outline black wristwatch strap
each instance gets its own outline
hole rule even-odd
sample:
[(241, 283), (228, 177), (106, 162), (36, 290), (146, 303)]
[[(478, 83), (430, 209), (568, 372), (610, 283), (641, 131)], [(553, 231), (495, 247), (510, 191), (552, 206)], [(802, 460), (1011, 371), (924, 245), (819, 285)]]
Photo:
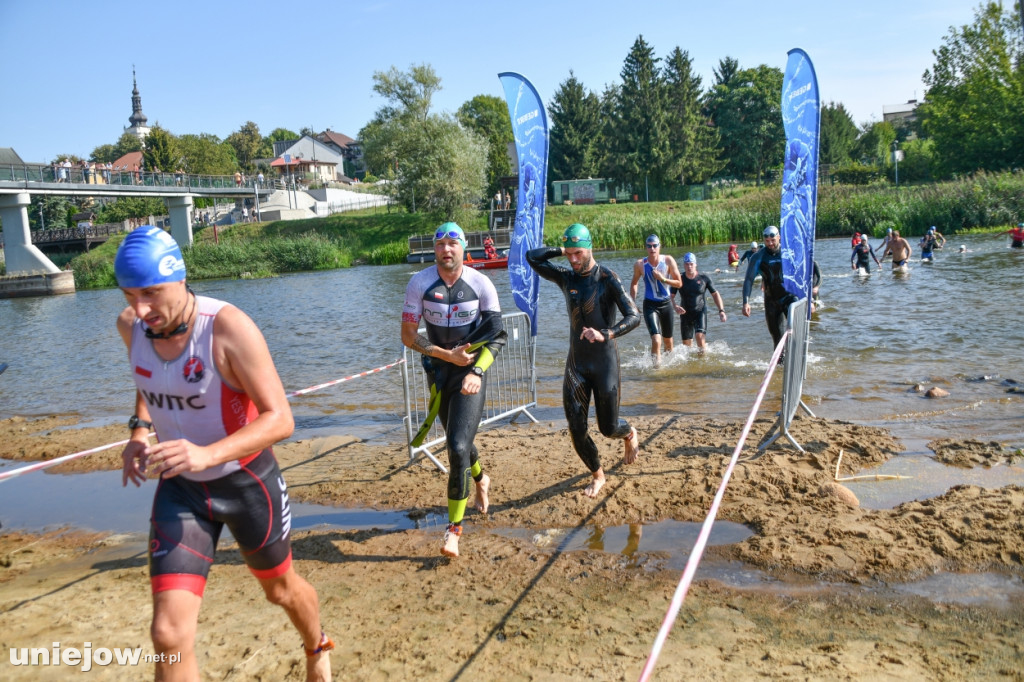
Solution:
[(484, 372), (484, 370), (478, 366), (474, 366), (471, 371), (478, 376), (483, 376)]
[(128, 422), (128, 427), (131, 431), (137, 428), (143, 428), (150, 429), (154, 426), (151, 422), (144, 420), (140, 419), (137, 415), (132, 415)]

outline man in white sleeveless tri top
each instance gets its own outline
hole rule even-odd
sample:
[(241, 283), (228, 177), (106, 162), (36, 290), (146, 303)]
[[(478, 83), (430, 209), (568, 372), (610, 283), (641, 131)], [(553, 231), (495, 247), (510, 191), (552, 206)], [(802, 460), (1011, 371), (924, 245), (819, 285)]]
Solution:
[[(204, 589), (220, 533), (226, 525), (239, 545), (241, 556), (263, 588), (267, 599), (283, 608), (298, 631), (307, 655), (306, 681), (324, 681), (332, 678), (328, 652), (334, 645), (321, 629), (317, 592), (293, 569), (290, 542), (291, 521), (287, 490), (270, 446), (293, 434), (293, 416), (263, 335), (247, 315), (228, 303), (194, 294), (185, 282), (185, 265), (177, 242), (163, 229), (146, 225), (130, 233), (119, 247), (114, 264), (115, 275), (129, 305), (117, 319), (117, 328), (128, 349), (136, 390), (135, 413), (129, 421), (131, 438), (124, 450), (123, 484), (141, 485), (148, 477), (158, 478), (150, 525), (149, 564), (153, 604), (151, 635), (157, 657), (155, 676), (157, 680), (197, 680), (200, 676), (194, 644)], [(149, 444), (149, 428), (156, 430), (157, 443)]]
[(655, 367), (660, 366), (662, 344), (666, 352), (670, 352), (674, 349), (673, 332), (674, 311), (670, 287), (678, 287), (682, 285), (680, 272), (674, 257), (660, 253), (661, 242), (657, 234), (651, 234), (646, 240), (647, 257), (635, 261), (633, 276), (630, 287), (630, 297), (635, 300), (638, 292), (638, 284), (642, 278), (644, 282), (643, 316), (652, 340), (651, 351)]

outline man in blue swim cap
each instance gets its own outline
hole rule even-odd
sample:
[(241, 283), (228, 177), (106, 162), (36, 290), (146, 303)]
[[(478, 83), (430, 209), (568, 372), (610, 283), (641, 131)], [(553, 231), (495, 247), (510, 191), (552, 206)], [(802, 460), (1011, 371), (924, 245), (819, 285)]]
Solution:
[[(300, 634), (307, 656), (307, 679), (330, 679), (329, 651), (334, 645), (321, 628), (317, 592), (292, 568), (289, 498), (271, 445), (293, 434), (294, 423), (289, 404), (263, 335), (250, 318), (230, 304), (194, 294), (185, 283), (185, 264), (179, 246), (164, 229), (144, 225), (126, 236), (115, 258), (115, 275), (129, 305), (117, 319), (117, 329), (127, 347), (136, 387), (135, 412), (128, 422), (130, 438), (123, 452), (122, 483), (139, 486), (150, 477), (161, 479), (155, 490), (150, 522), (149, 569), (153, 601), (151, 632), (156, 658), (156, 679), (200, 679), (195, 640), (204, 587), (223, 527), (227, 526), (268, 599), (282, 606)], [(155, 430), (159, 441), (150, 445), (150, 428)]]
[[(632, 464), (639, 456), (639, 439), (635, 428), (619, 417), (620, 389), (619, 357), (615, 340), (638, 326), (640, 316), (633, 298), (629, 297), (617, 275), (607, 267), (596, 264), (592, 255), (593, 240), (588, 229), (578, 222), (565, 230), (560, 247), (540, 247), (527, 252), (527, 261), (539, 276), (558, 285), (564, 294), (570, 323), (570, 345), (563, 381), (563, 405), (573, 446), (593, 477), (582, 493), (594, 499), (606, 481), (597, 446), (588, 432), (589, 403), (593, 397), (599, 430), (606, 438), (624, 440), (624, 463)], [(571, 268), (553, 264), (548, 261), (564, 255)], [(616, 310), (623, 318), (615, 323)]]

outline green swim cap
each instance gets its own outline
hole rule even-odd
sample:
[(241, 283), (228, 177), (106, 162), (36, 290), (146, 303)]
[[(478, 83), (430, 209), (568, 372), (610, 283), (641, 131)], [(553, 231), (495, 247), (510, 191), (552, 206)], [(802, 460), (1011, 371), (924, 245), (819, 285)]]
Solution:
[(575, 223), (567, 228), (562, 236), (563, 247), (568, 248), (579, 248), (592, 249), (592, 239), (589, 230), (583, 225), (579, 223)]

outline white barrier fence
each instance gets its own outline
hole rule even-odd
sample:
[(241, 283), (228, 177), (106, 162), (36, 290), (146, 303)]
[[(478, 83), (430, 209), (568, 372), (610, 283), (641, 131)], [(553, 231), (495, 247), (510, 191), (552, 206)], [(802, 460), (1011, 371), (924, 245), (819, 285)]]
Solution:
[[(481, 426), (507, 418), (513, 421), (521, 414), (536, 422), (529, 409), (536, 406), (535, 337), (531, 336), (529, 318), (524, 312), (502, 315), (503, 326), (507, 334), (507, 342), (487, 372), (486, 398)], [(430, 382), (423, 367), (419, 353), (406, 348), (402, 370), (406, 407), (405, 423), (410, 461), (421, 455), (426, 456), (442, 471), (447, 473), (447, 468), (435, 457), (433, 450), (446, 443), (439, 419), (435, 419), (422, 445), (414, 447), (411, 443), (418, 429), (428, 416), (430, 399)]]

